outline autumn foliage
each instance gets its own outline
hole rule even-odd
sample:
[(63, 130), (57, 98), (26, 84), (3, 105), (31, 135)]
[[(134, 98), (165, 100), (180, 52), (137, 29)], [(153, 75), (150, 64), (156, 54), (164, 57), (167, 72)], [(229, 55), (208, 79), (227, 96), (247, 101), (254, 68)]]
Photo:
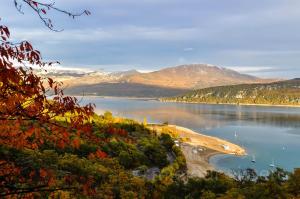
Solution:
[[(70, 118), (72, 127), (78, 127), (93, 114), (93, 108), (91, 104), (84, 107), (79, 106), (75, 97), (64, 96), (59, 83), (50, 78), (43, 79), (40, 77), (34, 74), (32, 68), (24, 68), (27, 64), (36, 65), (42, 67), (46, 65), (51, 65), (54, 63), (46, 63), (42, 61), (40, 52), (34, 49), (29, 42), (25, 41), (18, 44), (9, 43), (10, 32), (6, 26), (0, 26), (0, 35), (2, 39), (0, 49), (0, 68), (0, 90), (1, 94), (0, 99), (0, 107), (1, 121), (5, 123), (10, 123), (12, 120), (14, 125), (11, 124), (9, 132), (15, 132), (15, 136), (21, 133), (24, 135), (16, 138), (20, 139), (20, 147), (31, 147), (29, 143), (25, 140), (34, 133), (38, 138), (41, 136), (42, 132), (33, 131), (32, 128), (20, 130), (19, 125), (20, 122), (25, 120), (36, 121), (43, 125), (50, 124), (47, 128), (57, 128), (52, 132), (57, 132), (60, 126), (58, 126), (53, 123), (53, 119), (57, 116), (63, 116), (68, 113), (74, 115)], [(51, 100), (47, 100), (47, 93), (51, 90), (55, 94)], [(48, 83), (46, 90), (44, 82)], [(9, 135), (4, 136), (9, 139)], [(7, 140), (1, 139), (1, 142)], [(12, 130), (15, 126), (16, 130)]]
[[(55, 146), (59, 148), (64, 148), (69, 145), (78, 148), (80, 144), (79, 139), (81, 133), (85, 133), (87, 138), (91, 129), (87, 122), (94, 113), (92, 104), (83, 107), (79, 106), (77, 99), (73, 97), (65, 96), (64, 95), (59, 83), (50, 78), (42, 78), (36, 75), (31, 67), (26, 67), (26, 65), (34, 65), (42, 68), (47, 65), (51, 65), (54, 63), (46, 63), (42, 61), (41, 54), (38, 50), (34, 49), (30, 43), (26, 41), (15, 43), (10, 42), (10, 30), (5, 26), (0, 26), (0, 36), (1, 40), (0, 49), (0, 140), (1, 150), (12, 148), (22, 150), (26, 149), (31, 150), (35, 150), (46, 144)], [(0, 158), (0, 186), (1, 196), (10, 195), (20, 193), (33, 192), (55, 184), (55, 178), (49, 169), (43, 168), (38, 169), (38, 171), (34, 170), (24, 163), (17, 163), (2, 155)], [(34, 180), (38, 182), (36, 186), (26, 187), (22, 187), (22, 183)], [(68, 123), (57, 122), (56, 117), (68, 117)], [(24, 175), (24, 169), (28, 174), (28, 176)], [(54, 96), (49, 96), (50, 90)], [(76, 128), (76, 133), (73, 132)], [(20, 189), (17, 185), (20, 184)], [(56, 186), (55, 189), (60, 189)]]
[[(155, 166), (157, 160), (165, 162), (167, 157), (164, 147), (159, 146), (159, 141), (142, 125), (129, 120), (116, 120), (112, 117), (101, 116), (95, 115), (93, 105), (80, 106), (76, 98), (64, 95), (61, 84), (50, 78), (40, 78), (30, 66), (36, 65), (41, 69), (54, 63), (43, 62), (40, 51), (33, 48), (29, 42), (11, 43), (10, 38), (10, 30), (5, 26), (0, 26), (0, 141), (0, 198), (125, 198), (135, 198), (146, 195), (145, 180), (134, 176), (126, 168), (134, 169), (143, 165)], [(141, 135), (143, 140), (139, 141)]]

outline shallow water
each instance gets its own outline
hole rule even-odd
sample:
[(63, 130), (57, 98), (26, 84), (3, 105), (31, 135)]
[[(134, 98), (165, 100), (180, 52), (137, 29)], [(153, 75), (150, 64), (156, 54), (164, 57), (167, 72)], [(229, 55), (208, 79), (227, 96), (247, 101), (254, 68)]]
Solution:
[[(192, 129), (205, 134), (219, 137), (240, 145), (244, 147), (249, 155), (244, 157), (237, 157), (229, 155), (218, 155), (211, 158), (210, 161), (216, 168), (226, 172), (231, 172), (232, 169), (245, 168), (255, 168), (259, 174), (265, 175), (267, 171), (271, 169), (270, 164), (274, 163), (277, 166), (285, 169), (291, 171), (295, 168), (300, 166), (300, 108), (282, 107), (241, 106), (225, 105), (183, 104), (185, 103), (164, 103), (153, 100), (143, 100), (119, 98), (109, 98), (85, 97), (82, 103), (90, 102), (96, 104), (98, 113), (102, 113), (106, 110), (113, 111), (114, 115), (126, 117), (142, 121), (146, 118), (149, 123), (160, 123), (167, 122)], [(250, 162), (255, 155), (256, 163)]]

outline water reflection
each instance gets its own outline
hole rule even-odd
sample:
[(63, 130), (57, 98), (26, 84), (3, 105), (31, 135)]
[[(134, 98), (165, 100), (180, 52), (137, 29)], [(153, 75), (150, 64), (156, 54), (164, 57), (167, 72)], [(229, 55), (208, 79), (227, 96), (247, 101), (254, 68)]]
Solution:
[[(197, 123), (197, 126), (205, 129), (214, 128), (229, 124), (233, 122), (243, 122), (252, 123), (256, 125), (266, 125), (282, 127), (299, 128), (300, 126), (300, 108), (280, 107), (267, 107), (245, 106), (217, 105), (188, 104), (174, 103), (163, 103), (151, 100), (149, 101), (141, 100), (119, 99), (114, 98), (110, 99), (104, 98), (85, 98), (86, 101), (93, 101), (101, 111), (106, 110), (110, 110), (116, 113), (127, 116), (134, 116), (134, 118), (142, 119), (146, 117), (153, 121), (160, 121), (179, 122), (178, 119), (183, 124), (187, 124), (189, 125)], [(185, 121), (181, 121), (183, 117)]]
[[(236, 168), (244, 168), (251, 167), (260, 171), (269, 169), (269, 166), (274, 158), (276, 165), (291, 171), (294, 167), (300, 167), (300, 159), (298, 158), (300, 149), (300, 108), (278, 107), (235, 106), (225, 105), (179, 104), (181, 103), (163, 103), (151, 100), (136, 100), (112, 98), (85, 98), (85, 103), (90, 102), (97, 104), (97, 111), (102, 112), (105, 110), (110, 110), (115, 114), (120, 116), (127, 117), (142, 121), (147, 118), (148, 122), (157, 122), (162, 123), (167, 121), (170, 123), (187, 127), (196, 131), (226, 139), (245, 147), (250, 156), (240, 158), (232, 156), (217, 156), (211, 159), (212, 163), (218, 168), (224, 170), (228, 170)], [(251, 163), (251, 158), (254, 154), (256, 158), (256, 164)]]

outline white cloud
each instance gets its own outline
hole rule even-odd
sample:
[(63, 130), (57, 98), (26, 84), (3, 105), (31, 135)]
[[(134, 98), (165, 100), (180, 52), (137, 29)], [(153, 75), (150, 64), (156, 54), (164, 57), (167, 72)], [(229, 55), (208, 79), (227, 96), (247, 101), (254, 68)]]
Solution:
[(143, 73), (147, 73), (154, 72), (154, 70), (139, 70), (141, 69), (137, 70), (138, 72)]
[(87, 67), (83, 67), (67, 66), (56, 64), (51, 65), (53, 66), (45, 66), (41, 67), (37, 65), (33, 65), (28, 63), (24, 63), (24, 65), (19, 65), (21, 64), (14, 60), (12, 61), (14, 65), (15, 66), (24, 66), (28, 68), (39, 69), (47, 70), (49, 72), (66, 71), (70, 72), (85, 73), (93, 72), (96, 70), (93, 70)]
[(93, 72), (94, 70), (87, 68), (82, 68), (67, 66), (57, 65), (53, 65), (55, 66), (45, 68), (46, 70), (51, 71), (63, 71), (78, 72), (86, 73)]
[(183, 51), (187, 52), (194, 51), (194, 48), (188, 47), (190, 48), (184, 48)]
[[(21, 40), (52, 42), (53, 43), (69, 41), (80, 42), (112, 41), (129, 40), (158, 40), (171, 41), (192, 40), (201, 38), (201, 31), (196, 28), (173, 28), (151, 27), (129, 26), (123, 26), (121, 27), (111, 27), (103, 29), (103, 28), (90, 29), (74, 30), (66, 30), (58, 33), (43, 29), (14, 29), (11, 31), (14, 39)], [(187, 49), (191, 51), (191, 48)]]

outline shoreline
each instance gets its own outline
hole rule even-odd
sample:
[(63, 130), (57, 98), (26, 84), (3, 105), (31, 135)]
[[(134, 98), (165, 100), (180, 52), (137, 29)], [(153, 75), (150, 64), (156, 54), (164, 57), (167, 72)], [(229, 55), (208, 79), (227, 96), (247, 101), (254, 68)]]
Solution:
[(159, 98), (155, 97), (139, 97), (123, 96), (104, 96), (88, 95), (81, 96), (77, 95), (73, 96), (76, 97), (82, 97), (97, 98), (112, 99), (123, 99), (138, 100), (159, 100)]
[(291, 105), (269, 104), (254, 104), (242, 103), (236, 104), (238, 103), (216, 103), (210, 102), (212, 103), (206, 102), (192, 102), (180, 101), (166, 100), (162, 100), (158, 99), (158, 101), (165, 103), (169, 102), (173, 103), (177, 103), (192, 104), (196, 104), (213, 105), (223, 105), (240, 106), (250, 106), (267, 107), (283, 107), (296, 108), (300, 108), (300, 105)]
[(195, 147), (202, 146), (200, 147), (205, 147), (221, 153), (240, 156), (246, 155), (246, 150), (241, 147), (237, 145), (226, 140), (211, 136), (206, 135), (200, 132), (196, 132), (190, 129), (183, 127), (175, 125), (168, 125), (168, 127), (175, 130), (178, 134), (180, 138), (188, 138), (188, 140), (184, 142)]
[(196, 177), (205, 177), (208, 170), (216, 170), (213, 165), (209, 164), (209, 159), (213, 156), (221, 154), (227, 154), (231, 155), (242, 156), (247, 155), (246, 151), (241, 147), (228, 141), (215, 137), (206, 135), (196, 132), (184, 127), (173, 125), (169, 125), (149, 124), (147, 127), (160, 133), (166, 130), (171, 132), (177, 135), (177, 140), (181, 140), (179, 145), (186, 159), (188, 171), (187, 170), (188, 175)]
[(294, 105), (268, 104), (257, 104), (239, 103), (240, 104), (234, 103), (222, 103), (204, 102), (189, 102), (183, 101), (165, 100), (161, 100), (161, 98), (153, 97), (140, 97), (122, 96), (105, 96), (87, 95), (82, 96), (76, 95), (74, 96), (77, 97), (82, 97), (101, 98), (105, 98), (110, 99), (108, 98), (117, 99), (121, 99), (140, 100), (153, 100), (165, 103), (169, 102), (174, 103), (194, 104), (215, 105), (222, 105), (241, 106), (249, 106), (268, 107), (283, 107), (296, 108), (300, 108), (300, 105)]

